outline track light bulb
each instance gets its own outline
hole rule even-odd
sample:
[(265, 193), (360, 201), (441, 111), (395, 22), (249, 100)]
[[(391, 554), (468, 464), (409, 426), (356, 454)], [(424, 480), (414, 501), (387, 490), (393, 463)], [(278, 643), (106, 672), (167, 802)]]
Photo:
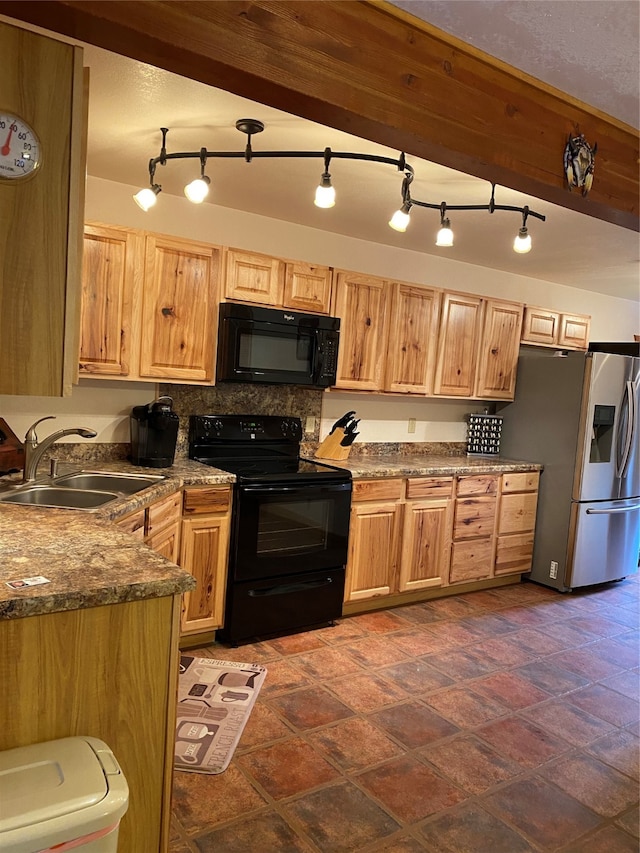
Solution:
[(331, 183), (331, 176), (328, 172), (324, 172), (321, 177), (321, 182), (316, 189), (314, 203), (317, 207), (327, 209), (333, 207), (335, 204), (335, 190)]
[(401, 233), (405, 232), (410, 222), (410, 213), (409, 213), (411, 205), (405, 202), (400, 209), (395, 212), (388, 224), (393, 229)]
[(454, 237), (453, 232), (450, 226), (450, 220), (444, 217), (441, 221), (441, 227), (437, 233), (436, 242), (436, 246), (443, 247), (451, 247), (454, 243)]
[(528, 230), (526, 226), (523, 226), (514, 240), (513, 249), (516, 253), (527, 253), (531, 250), (532, 246), (531, 236), (528, 234)]
[(202, 203), (209, 193), (210, 180), (208, 176), (204, 175), (185, 186), (184, 193), (188, 200), (196, 204)]
[(144, 188), (133, 196), (135, 202), (142, 210), (146, 212), (156, 204), (157, 196), (162, 189), (159, 185), (154, 184), (150, 187)]

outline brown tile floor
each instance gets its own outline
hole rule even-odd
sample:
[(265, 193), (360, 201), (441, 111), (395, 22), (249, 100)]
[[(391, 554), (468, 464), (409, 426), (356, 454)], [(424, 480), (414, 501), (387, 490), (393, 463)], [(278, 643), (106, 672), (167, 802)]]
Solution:
[(341, 853), (345, 851), (383, 851), (387, 853), (525, 853), (529, 851), (561, 851), (565, 853), (637, 853), (639, 847), (638, 578), (565, 596), (531, 583), (467, 594), (344, 619), (337, 626), (232, 649), (217, 645), (193, 651), (197, 655), (264, 664), (268, 676), (230, 767), (219, 777), (175, 772), (171, 853)]

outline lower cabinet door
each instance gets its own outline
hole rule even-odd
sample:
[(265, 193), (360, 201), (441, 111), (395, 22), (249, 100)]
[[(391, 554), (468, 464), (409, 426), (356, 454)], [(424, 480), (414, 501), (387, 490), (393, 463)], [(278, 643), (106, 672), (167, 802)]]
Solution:
[(451, 548), (452, 504), (451, 500), (426, 500), (406, 503), (398, 591), (403, 592), (439, 586), (446, 582)]
[(163, 529), (151, 536), (147, 537), (146, 544), (152, 549), (174, 563), (178, 563), (179, 555), (180, 522), (176, 522)]
[(450, 575), (450, 583), (482, 579), (491, 577), (493, 565), (493, 537), (487, 538), (453, 542)]
[(352, 504), (349, 540), (349, 553), (346, 572), (345, 601), (355, 601), (380, 596), (389, 595), (395, 588), (397, 564), (398, 540), (400, 525), (401, 505), (396, 503), (370, 503)]
[(229, 520), (227, 516), (213, 517), (185, 518), (182, 523), (182, 536), (180, 566), (192, 574), (197, 583), (196, 588), (184, 595), (181, 628), (182, 634), (213, 630), (222, 626), (229, 538)]

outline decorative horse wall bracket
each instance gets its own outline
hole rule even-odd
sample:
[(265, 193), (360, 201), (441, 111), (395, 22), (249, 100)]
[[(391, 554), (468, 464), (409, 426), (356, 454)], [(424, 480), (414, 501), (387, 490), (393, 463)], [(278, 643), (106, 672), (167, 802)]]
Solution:
[(582, 189), (582, 195), (586, 196), (591, 189), (595, 165), (595, 157), (597, 150), (597, 143), (592, 147), (586, 140), (583, 133), (576, 136), (569, 135), (564, 151), (564, 169), (569, 191), (574, 187)]

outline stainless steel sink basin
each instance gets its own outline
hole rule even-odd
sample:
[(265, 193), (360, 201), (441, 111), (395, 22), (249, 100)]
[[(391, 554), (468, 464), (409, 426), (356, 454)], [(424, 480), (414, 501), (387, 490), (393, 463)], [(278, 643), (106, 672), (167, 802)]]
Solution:
[(144, 475), (106, 472), (88, 472), (82, 471), (54, 478), (55, 487), (61, 487), (65, 489), (74, 489), (117, 492), (124, 495), (131, 495), (151, 486), (164, 479), (164, 476)]
[(90, 490), (86, 489), (59, 488), (55, 486), (39, 485), (34, 485), (0, 496), (0, 502), (47, 507), (87, 510), (95, 509), (117, 499), (120, 495), (114, 492)]

